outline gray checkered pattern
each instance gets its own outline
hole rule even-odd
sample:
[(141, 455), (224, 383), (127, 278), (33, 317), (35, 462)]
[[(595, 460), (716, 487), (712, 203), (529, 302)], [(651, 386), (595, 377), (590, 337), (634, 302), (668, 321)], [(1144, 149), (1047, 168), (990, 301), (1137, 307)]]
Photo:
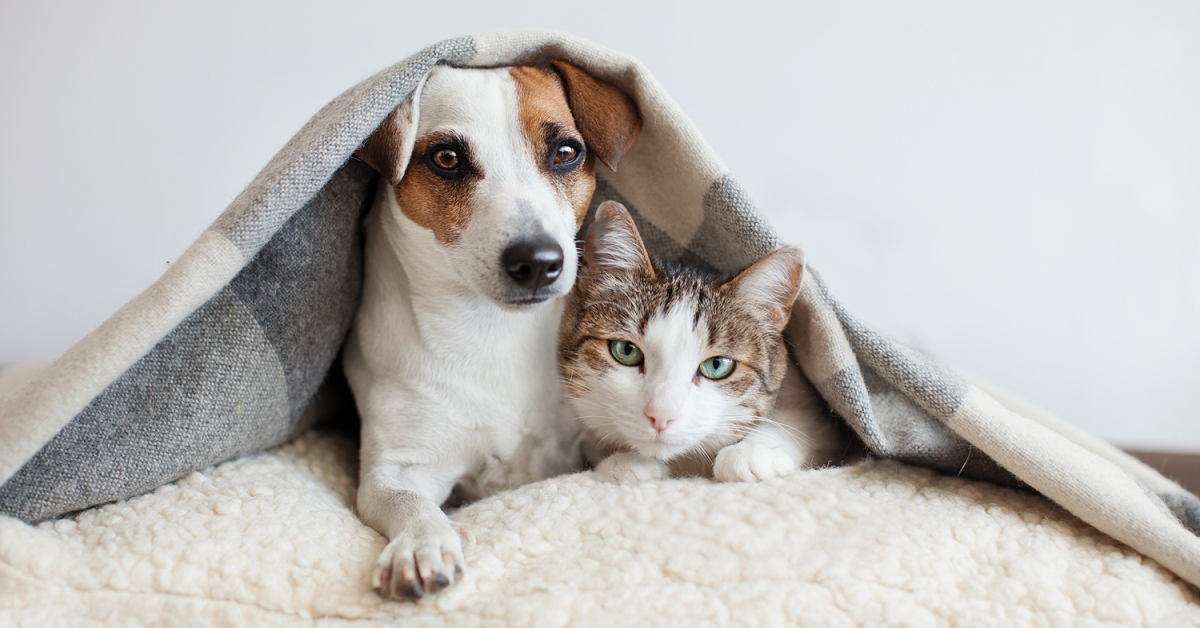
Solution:
[(0, 488), (0, 513), (34, 522), (82, 508), (139, 494), (200, 468), (284, 442), (297, 430), (303, 411), (327, 373), (351, 324), (361, 286), (362, 248), (360, 218), (368, 207), (377, 175), (364, 164), (349, 161), (316, 196), (288, 220), (233, 281), (164, 338), (101, 394)]

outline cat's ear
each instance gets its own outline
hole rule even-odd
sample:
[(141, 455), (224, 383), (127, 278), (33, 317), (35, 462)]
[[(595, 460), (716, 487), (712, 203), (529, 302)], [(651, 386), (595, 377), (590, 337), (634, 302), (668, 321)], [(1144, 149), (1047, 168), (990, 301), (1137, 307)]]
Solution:
[(580, 277), (587, 281), (614, 274), (632, 274), (653, 273), (653, 266), (632, 218), (622, 204), (612, 201), (606, 201), (598, 207), (594, 221), (588, 231)]
[(804, 255), (800, 249), (789, 246), (777, 250), (763, 258), (724, 285), (723, 289), (730, 290), (740, 299), (748, 301), (765, 310), (775, 333), (782, 331), (790, 318), (792, 306), (799, 292), (804, 270)]

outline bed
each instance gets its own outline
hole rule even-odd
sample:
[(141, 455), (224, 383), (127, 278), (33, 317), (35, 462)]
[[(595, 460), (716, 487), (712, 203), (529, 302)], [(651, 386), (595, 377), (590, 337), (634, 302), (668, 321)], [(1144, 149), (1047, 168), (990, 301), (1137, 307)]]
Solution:
[(1031, 625), (1200, 626), (1200, 600), (1195, 589), (1160, 565), (1094, 529), (1040, 496), (891, 461), (874, 460), (847, 467), (804, 471), (760, 484), (720, 484), (698, 479), (674, 479), (626, 487), (597, 481), (587, 472), (555, 478), (494, 496), (455, 511), (451, 518), (468, 526), (475, 539), (464, 547), (471, 568), (465, 580), (428, 603), (386, 602), (372, 592), (366, 576), (385, 540), (353, 514), (356, 450), (352, 436), (315, 428), (289, 444), (198, 471), (145, 495), (33, 526), (10, 519), (0, 520), (0, 617), (9, 625), (185, 625), (206, 626), (386, 625), (399, 618), (414, 626), (810, 625), (999, 626)]

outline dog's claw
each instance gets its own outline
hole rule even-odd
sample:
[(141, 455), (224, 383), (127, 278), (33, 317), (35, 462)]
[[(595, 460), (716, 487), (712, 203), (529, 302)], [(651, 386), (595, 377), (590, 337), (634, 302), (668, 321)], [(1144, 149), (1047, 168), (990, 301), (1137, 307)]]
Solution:
[(388, 591), (390, 587), (391, 573), (391, 564), (387, 565), (376, 565), (372, 571), (371, 582), (372, 587), (376, 592)]
[(451, 526), (455, 531), (463, 540), (473, 544), (476, 542), (476, 538), (468, 526), (456, 522), (450, 521)]

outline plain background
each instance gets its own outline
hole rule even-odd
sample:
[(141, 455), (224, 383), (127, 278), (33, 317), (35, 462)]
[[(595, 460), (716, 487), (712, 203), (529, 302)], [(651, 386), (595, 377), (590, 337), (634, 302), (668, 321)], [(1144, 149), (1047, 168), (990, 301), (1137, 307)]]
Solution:
[(484, 0), (405, 2), (5, 3), (0, 10), (0, 364), (50, 358), (66, 349), (155, 279), (197, 237), (311, 115), (341, 90), (443, 38), (505, 28), (563, 29), (638, 57), (682, 106), (786, 240), (802, 246), (840, 300), (878, 328), (1122, 445), (1200, 453), (1200, 3), (1192, 1), (792, 2), (786, 4), (624, 1), (509, 4)]

